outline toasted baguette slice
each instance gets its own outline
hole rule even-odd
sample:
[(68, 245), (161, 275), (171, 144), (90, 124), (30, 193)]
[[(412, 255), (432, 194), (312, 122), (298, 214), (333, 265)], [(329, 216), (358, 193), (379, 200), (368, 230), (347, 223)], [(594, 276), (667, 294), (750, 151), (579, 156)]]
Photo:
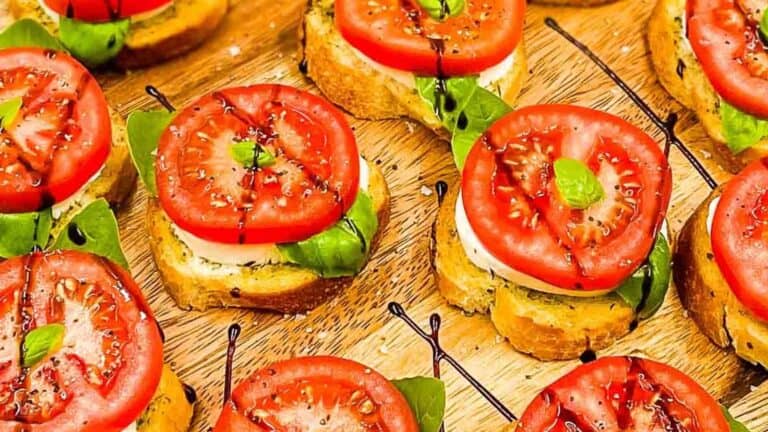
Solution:
[(604, 349), (631, 331), (636, 319), (635, 311), (615, 294), (584, 298), (561, 296), (534, 291), (497, 277), (475, 266), (468, 258), (457, 234), (455, 218), (455, 207), (459, 187), (454, 187), (449, 192), (439, 210), (437, 219), (433, 227), (432, 256), (438, 288), (449, 303), (471, 313), (490, 313), (490, 317), (498, 332), (507, 339), (516, 350), (545, 361), (562, 360), (577, 358), (586, 351)]
[(700, 205), (681, 231), (674, 257), (674, 278), (681, 301), (700, 328), (715, 344), (723, 348), (733, 347), (738, 356), (752, 363), (768, 366), (768, 323), (761, 321), (755, 317), (739, 302), (730, 289), (714, 258), (711, 245), (711, 238), (707, 228), (710, 203), (722, 193), (720, 188)]
[[(306, 72), (328, 99), (359, 118), (374, 120), (409, 117), (440, 133), (444, 137), (448, 136), (436, 114), (420, 97), (415, 87), (410, 87), (386, 74), (383, 70), (362, 59), (361, 55), (346, 41), (337, 29), (333, 16), (334, 0), (310, 0), (304, 17), (300, 38), (302, 42), (300, 50)], [(497, 94), (511, 105), (515, 103), (527, 73), (525, 50), (522, 40), (514, 53), (515, 59), (511, 66), (501, 79), (491, 84), (488, 89)]]
[(137, 432), (185, 432), (189, 430), (193, 414), (195, 400), (188, 397), (180, 380), (168, 364), (164, 364), (159, 385), (149, 405), (137, 421)]
[(652, 61), (661, 83), (671, 95), (683, 105), (695, 112), (706, 132), (714, 140), (712, 150), (719, 164), (732, 173), (737, 173), (751, 161), (768, 155), (768, 140), (764, 139), (756, 145), (738, 154), (733, 154), (726, 144), (719, 112), (721, 98), (715, 91), (700, 65), (685, 35), (686, 0), (658, 0), (649, 21), (648, 41), (651, 53)]
[[(151, 250), (162, 279), (180, 308), (203, 310), (214, 307), (237, 307), (273, 310), (286, 313), (303, 312), (312, 309), (336, 294), (353, 279), (350, 278), (323, 279), (313, 271), (287, 263), (252, 266), (242, 266), (216, 263), (194, 256), (188, 247), (175, 236), (171, 222), (157, 200), (151, 198), (148, 204), (148, 224)], [(369, 163), (369, 192), (379, 221), (379, 231), (372, 243), (372, 249), (376, 247), (381, 233), (389, 218), (389, 192), (383, 175), (376, 165)]]
[[(149, 19), (137, 22), (132, 25), (124, 48), (115, 60), (119, 67), (128, 69), (149, 66), (175, 57), (194, 49), (209, 37), (214, 32), (225, 16), (228, 6), (228, 0), (176, 0), (167, 10)], [(39, 0), (10, 0), (10, 9), (15, 18), (31, 18), (43, 24), (54, 34), (58, 32), (58, 24), (42, 9)]]
[(603, 5), (617, 1), (618, 0), (531, 0), (532, 3), (542, 4), (563, 6), (586, 7)]
[(62, 210), (61, 215), (56, 218), (51, 234), (55, 237), (58, 233), (66, 227), (66, 223), (87, 205), (100, 198), (106, 199), (113, 208), (118, 207), (127, 197), (133, 189), (137, 175), (129, 153), (127, 134), (125, 122), (119, 114), (110, 108), (110, 115), (112, 123), (112, 144), (108, 158), (105, 163), (103, 170), (89, 183), (81, 193), (76, 193), (71, 199), (67, 208)]

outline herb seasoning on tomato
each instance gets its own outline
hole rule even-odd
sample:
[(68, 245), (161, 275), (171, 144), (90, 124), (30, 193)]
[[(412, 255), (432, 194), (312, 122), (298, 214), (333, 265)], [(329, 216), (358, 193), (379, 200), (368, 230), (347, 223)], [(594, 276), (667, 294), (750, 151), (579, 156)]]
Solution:
[(67, 54), (35, 48), (14, 48), (0, 51), (0, 102), (8, 102), (20, 98), (21, 106), (16, 114), (3, 119), (0, 129), (0, 213), (31, 212), (50, 206), (71, 196), (102, 168), (109, 154), (111, 143), (111, 125), (106, 100), (98, 83), (86, 69)]

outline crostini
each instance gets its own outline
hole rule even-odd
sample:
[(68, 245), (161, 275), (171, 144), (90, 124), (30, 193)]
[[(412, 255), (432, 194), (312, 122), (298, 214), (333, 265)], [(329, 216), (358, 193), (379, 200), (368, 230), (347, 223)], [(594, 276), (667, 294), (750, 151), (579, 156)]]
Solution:
[(2, 396), (0, 430), (47, 430), (61, 432), (103, 432), (107, 431), (182, 432), (188, 429), (193, 412), (194, 392), (183, 385), (169, 366), (163, 366), (163, 342), (160, 330), (139, 288), (123, 268), (104, 258), (82, 252), (57, 250), (53, 252), (35, 252), (0, 262), (0, 277), (5, 298), (10, 299), (3, 310), (4, 322), (0, 357), (4, 365), (0, 388)]
[(104, 198), (114, 205), (119, 204), (130, 192), (136, 177), (129, 155), (125, 125), (119, 115), (110, 109), (98, 83), (88, 70), (66, 53), (44, 48), (7, 48), (0, 50), (0, 219), (4, 220), (12, 231), (14, 224), (43, 217), (53, 221), (55, 231), (79, 211), (99, 198)]
[(662, 228), (671, 193), (671, 171), (663, 152), (650, 136), (622, 119), (591, 109), (566, 105), (544, 105), (521, 108), (497, 121), (476, 143), (466, 160), (461, 185), (450, 190), (442, 203), (433, 229), (432, 256), (439, 290), (448, 302), (470, 313), (490, 313), (493, 324), (515, 349), (545, 361), (577, 358), (586, 351), (604, 349), (634, 329), (640, 319), (648, 318), (661, 307), (670, 281), (669, 237)]
[(228, 8), (228, 0), (38, 0), (10, 0), (10, 10), (17, 19), (33, 20), (40, 23), (50, 32), (55, 35), (72, 54), (89, 66), (98, 66), (113, 61), (121, 68), (139, 68), (159, 63), (190, 51), (210, 37), (224, 18)]
[[(527, 72), (522, 36), (525, 6), (525, 0), (464, 1), (436, 2), (387, 0), (383, 1), (351, 0), (311, 0), (308, 5), (302, 24), (300, 67), (317, 85), (328, 99), (360, 118), (375, 119), (409, 117), (448, 137), (472, 141), (515, 102)], [(435, 4), (446, 6), (434, 8)]]
[(700, 205), (681, 231), (675, 254), (675, 265), (674, 277), (681, 301), (702, 330), (714, 343), (723, 348), (732, 347), (737, 355), (752, 363), (768, 366), (768, 275), (765, 271), (767, 241), (763, 228), (768, 220), (768, 158), (753, 162), (732, 180), (717, 189)]
[(290, 87), (278, 85), (258, 85), (218, 91), (201, 98), (180, 112), (136, 112), (128, 118), (129, 138), (135, 163), (150, 194), (147, 217), (151, 250), (163, 281), (180, 307), (199, 309), (230, 306), (267, 309), (285, 312), (307, 311), (337, 293), (365, 264), (389, 215), (389, 192), (381, 170), (361, 158), (352, 129), (341, 112), (318, 96)]
[[(445, 409), (445, 388), (442, 382), (433, 378), (417, 377), (391, 381), (366, 366), (353, 361), (335, 357), (319, 356), (292, 359), (273, 364), (256, 372), (236, 388), (226, 404), (213, 432), (255, 432), (265, 430), (313, 430), (319, 426), (322, 430), (351, 432), (356, 431), (387, 431), (410, 432), (437, 431), (442, 421)], [(425, 397), (429, 400), (429, 404), (420, 403)]]
[(585, 7), (598, 6), (606, 4), (615, 2), (617, 0), (529, 0), (533, 3), (551, 5), (564, 6)]
[(720, 164), (734, 174), (751, 161), (768, 155), (768, 67), (768, 53), (764, 44), (767, 25), (760, 25), (761, 21), (768, 25), (767, 4), (763, 1), (727, 0), (659, 0), (650, 19), (648, 38), (653, 62), (660, 81), (667, 91), (683, 105), (694, 111), (713, 142), (712, 150)]
[(633, 357), (605, 357), (580, 366), (547, 387), (535, 397), (512, 430), (516, 432), (583, 431), (629, 431), (748, 432), (747, 428), (737, 421), (700, 385), (684, 373), (672, 367), (652, 360)]

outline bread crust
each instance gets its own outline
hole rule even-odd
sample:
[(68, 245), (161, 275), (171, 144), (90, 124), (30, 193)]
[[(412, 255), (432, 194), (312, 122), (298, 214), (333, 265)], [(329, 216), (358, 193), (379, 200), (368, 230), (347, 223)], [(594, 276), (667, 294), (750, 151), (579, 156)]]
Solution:
[(686, 107), (695, 112), (706, 132), (713, 140), (712, 151), (719, 164), (732, 173), (737, 173), (751, 161), (768, 155), (768, 140), (764, 139), (754, 146), (736, 155), (731, 152), (726, 144), (719, 112), (720, 108), (720, 98), (710, 83), (684, 35), (684, 25), (686, 13), (686, 0), (658, 0), (649, 20), (648, 40), (652, 61), (660, 82), (673, 97)]
[(553, 295), (539, 292), (522, 287), (486, 272), (472, 264), (465, 252), (457, 234), (454, 213), (459, 187), (453, 187), (446, 196), (433, 227), (432, 256), (434, 272), (439, 290), (449, 303), (468, 312), (490, 313), (490, 318), (499, 333), (506, 338), (515, 349), (544, 361), (564, 360), (577, 358), (587, 350), (601, 350), (611, 345), (618, 339), (629, 333), (636, 319), (635, 311), (614, 293), (592, 298), (579, 298)]
[(682, 229), (674, 255), (674, 279), (682, 303), (701, 330), (705, 334), (717, 345), (723, 348), (732, 347), (738, 356), (752, 363), (768, 367), (768, 323), (759, 320), (746, 309), (733, 294), (712, 254), (711, 239), (707, 226), (710, 203), (722, 193), (722, 186), (712, 193), (697, 209)]
[[(234, 307), (263, 309), (289, 313), (303, 312), (312, 309), (332, 297), (352, 281), (352, 277), (328, 279), (322, 278), (313, 271), (288, 264), (274, 264), (255, 267), (215, 264), (193, 256), (189, 248), (174, 235), (171, 222), (156, 199), (149, 199), (147, 215), (151, 250), (162, 280), (179, 307), (187, 309), (205, 310), (216, 307)], [(372, 243), (372, 251), (377, 245), (381, 234), (388, 221), (390, 195), (384, 178), (377, 166), (369, 163), (369, 192), (379, 221), (379, 229)]]
[[(124, 47), (115, 61), (119, 67), (129, 69), (149, 66), (178, 56), (192, 50), (212, 35), (224, 18), (228, 8), (228, 0), (176, 0), (167, 10), (152, 18), (132, 24)], [(9, 9), (16, 18), (31, 18), (41, 23), (54, 34), (58, 31), (58, 24), (52, 20), (41, 7), (38, 0), (9, 0)]]
[[(329, 100), (359, 118), (375, 120), (409, 117), (440, 133), (444, 138), (449, 136), (436, 115), (421, 98), (416, 89), (386, 75), (361, 58), (337, 30), (333, 16), (333, 0), (310, 0), (300, 30), (300, 54), (307, 74)], [(514, 52), (515, 58), (512, 69), (502, 78), (488, 88), (511, 105), (515, 103), (528, 72), (524, 44), (522, 40)]]
[(185, 432), (189, 430), (194, 411), (194, 402), (187, 399), (182, 382), (168, 364), (164, 364), (159, 385), (149, 405), (137, 421), (137, 432)]

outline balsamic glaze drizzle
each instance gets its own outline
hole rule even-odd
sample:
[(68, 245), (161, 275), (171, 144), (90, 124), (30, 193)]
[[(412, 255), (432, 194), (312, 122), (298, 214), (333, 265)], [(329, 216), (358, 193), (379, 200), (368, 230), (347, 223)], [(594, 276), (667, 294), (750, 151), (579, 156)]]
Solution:
[(153, 98), (165, 108), (169, 112), (175, 112), (176, 110), (167, 97), (159, 90), (155, 87), (151, 85), (147, 85), (145, 88), (146, 93)]
[(504, 418), (510, 422), (516, 421), (517, 417), (509, 409), (475, 378), (457, 361), (440, 347), (438, 335), (440, 327), (440, 318), (438, 314), (433, 314), (430, 318), (430, 323), (432, 330), (432, 334), (428, 334), (413, 321), (407, 314), (401, 304), (396, 302), (392, 302), (387, 306), (390, 313), (404, 321), (414, 332), (429, 344), (433, 351), (433, 368), (437, 367), (439, 373), (439, 363), (443, 360), (449, 364), (487, 400)]
[(716, 188), (718, 184), (686, 146), (675, 134), (674, 130), (677, 120), (677, 114), (671, 113), (666, 120), (662, 120), (635, 91), (630, 88), (619, 76), (590, 49), (565, 30), (550, 16), (545, 19), (545, 24), (563, 37), (585, 55), (603, 71), (635, 104), (664, 134), (666, 139), (665, 148), (665, 155), (669, 153), (669, 147), (673, 145), (678, 148), (686, 159), (704, 180), (711, 189)]
[(228, 345), (226, 357), (224, 388), (224, 403), (226, 404), (230, 399), (231, 395), (233, 362), (236, 349), (236, 343), (241, 331), (240, 324), (234, 323), (228, 328)]
[(68, 238), (76, 245), (81, 246), (86, 245), (87, 239), (85, 235), (76, 223), (72, 222), (68, 224), (67, 231)]
[(437, 195), (438, 203), (438, 204), (442, 204), (446, 196), (448, 190), (448, 186), (446, 182), (442, 180), (440, 180), (435, 183), (435, 190)]
[(182, 384), (185, 397), (186, 399), (189, 404), (194, 404), (197, 400), (197, 394), (194, 388), (189, 385), (185, 383)]

